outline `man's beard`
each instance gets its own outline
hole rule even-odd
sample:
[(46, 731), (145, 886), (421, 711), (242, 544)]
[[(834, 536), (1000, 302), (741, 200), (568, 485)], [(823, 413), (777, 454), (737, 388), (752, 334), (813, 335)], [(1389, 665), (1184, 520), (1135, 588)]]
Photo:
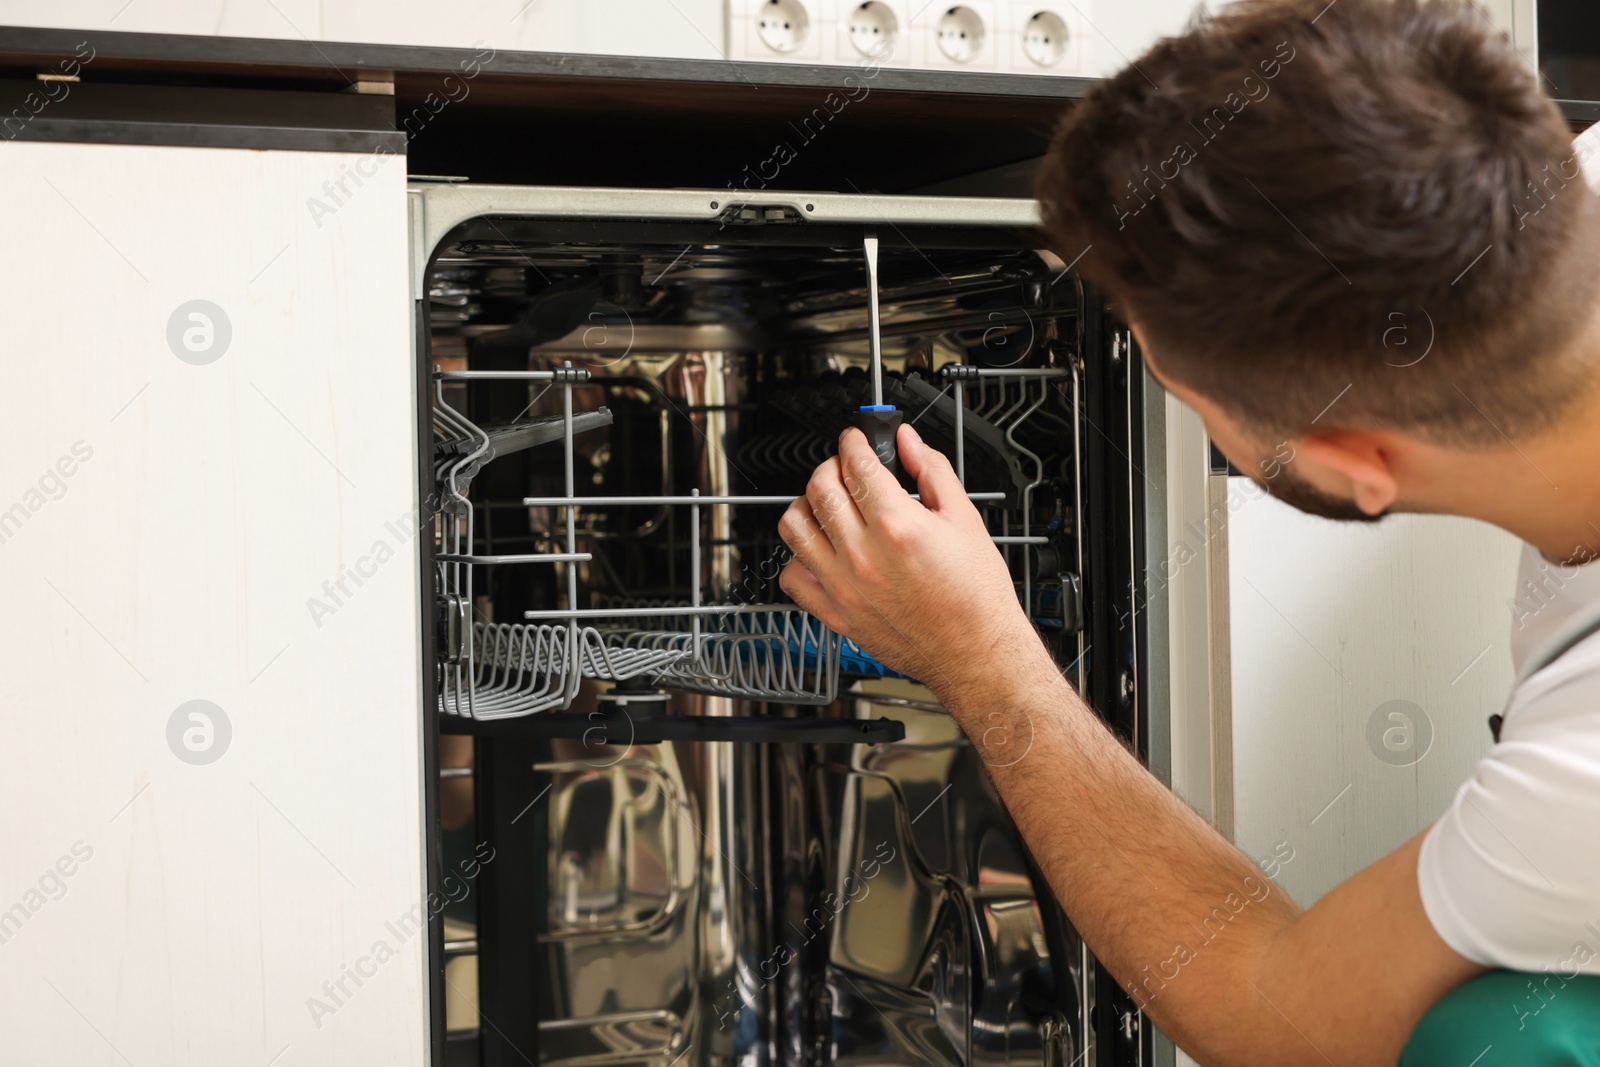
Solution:
[(1351, 502), (1326, 494), (1284, 467), (1270, 480), (1259, 483), (1270, 495), (1302, 512), (1321, 518), (1337, 521), (1371, 523), (1383, 518), (1386, 512), (1375, 515), (1367, 513)]

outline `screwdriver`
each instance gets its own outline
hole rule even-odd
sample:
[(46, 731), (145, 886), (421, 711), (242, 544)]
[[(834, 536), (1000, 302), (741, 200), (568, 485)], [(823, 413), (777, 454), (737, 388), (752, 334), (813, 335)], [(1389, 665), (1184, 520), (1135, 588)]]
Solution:
[(902, 413), (892, 405), (884, 404), (878, 275), (878, 237), (870, 232), (862, 239), (867, 272), (870, 349), (870, 372), (872, 404), (863, 406), (852, 414), (852, 424), (862, 431), (881, 462), (898, 478), (902, 472), (897, 452), (896, 433), (902, 421)]

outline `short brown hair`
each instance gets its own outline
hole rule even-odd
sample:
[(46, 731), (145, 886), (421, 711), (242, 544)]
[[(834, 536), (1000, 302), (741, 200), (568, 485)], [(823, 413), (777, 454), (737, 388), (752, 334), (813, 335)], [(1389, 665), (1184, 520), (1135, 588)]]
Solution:
[(1068, 111), (1040, 173), (1038, 191), (1052, 244), (1139, 326), (1159, 369), (1260, 429), (1293, 435), (1317, 428), (1401, 429), (1434, 440), (1472, 446), (1542, 429), (1588, 382), (1590, 369), (1561, 358), (1593, 311), (1596, 213), (1564, 119), (1511, 46), (1466, 3), (1452, 0), (1246, 0), (1159, 44)]

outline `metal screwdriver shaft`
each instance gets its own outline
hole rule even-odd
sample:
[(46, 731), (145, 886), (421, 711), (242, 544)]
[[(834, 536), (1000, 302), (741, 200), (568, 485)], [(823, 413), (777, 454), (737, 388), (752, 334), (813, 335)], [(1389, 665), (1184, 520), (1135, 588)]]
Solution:
[(903, 415), (892, 406), (884, 403), (883, 372), (878, 276), (878, 260), (879, 242), (875, 234), (869, 233), (862, 239), (867, 273), (870, 355), (871, 404), (852, 414), (852, 423), (864, 433), (880, 461), (897, 477), (901, 470), (897, 453), (896, 434)]
[(883, 390), (883, 367), (881, 341), (881, 323), (878, 284), (878, 238), (869, 233), (863, 240), (867, 277), (867, 289), (869, 314), (870, 366), (872, 405), (876, 407), (884, 407)]

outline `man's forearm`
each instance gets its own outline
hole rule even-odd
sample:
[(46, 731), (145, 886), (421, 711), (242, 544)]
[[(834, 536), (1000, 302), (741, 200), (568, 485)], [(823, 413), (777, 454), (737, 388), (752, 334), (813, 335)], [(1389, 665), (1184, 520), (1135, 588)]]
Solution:
[(982, 756), (1007, 805), (1063, 907), (1095, 953), (1163, 1030), (1193, 1050), (1223, 1044), (1237, 1051), (1240, 1028), (1252, 1028), (1269, 1054), (1261, 1062), (1294, 1063), (1283, 1051), (1296, 1042), (1294, 1033), (1250, 985), (1278, 935), (1300, 915), (1300, 909), (1244, 856), (1140, 765), (1062, 678), (1041, 646), (1028, 648), (1018, 668), (965, 687), (947, 684), (941, 695)]

